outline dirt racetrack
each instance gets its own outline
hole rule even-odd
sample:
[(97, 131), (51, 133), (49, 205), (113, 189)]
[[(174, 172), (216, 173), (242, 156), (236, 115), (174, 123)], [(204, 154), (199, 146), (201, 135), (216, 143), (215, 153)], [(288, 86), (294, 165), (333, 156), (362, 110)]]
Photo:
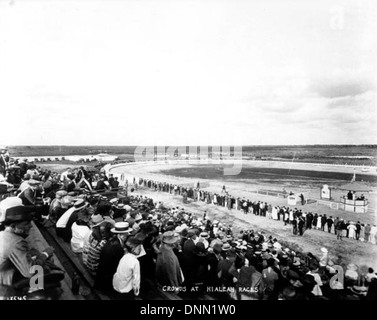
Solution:
[[(228, 224), (232, 224), (234, 228), (243, 228), (261, 230), (276, 237), (283, 243), (295, 250), (320, 255), (320, 247), (328, 248), (330, 257), (333, 261), (344, 265), (352, 263), (362, 266), (370, 266), (377, 270), (377, 245), (345, 238), (341, 241), (337, 240), (335, 234), (316, 230), (307, 230), (302, 237), (293, 235), (291, 227), (286, 225), (281, 221), (276, 221), (250, 214), (246, 215), (240, 211), (232, 210), (201, 202), (192, 201), (187, 204), (182, 204), (182, 197), (163, 192), (156, 192), (150, 189), (140, 188), (137, 193), (149, 196), (156, 201), (163, 201), (164, 205), (185, 207), (188, 211), (202, 215), (205, 209), (209, 217), (218, 219)], [(262, 178), (254, 179), (243, 179), (238, 177), (230, 179), (210, 179), (183, 177), (176, 176), (169, 174), (169, 170), (184, 170), (195, 168), (195, 164), (181, 161), (169, 164), (152, 162), (148, 163), (137, 163), (113, 166), (109, 171), (115, 175), (122, 176), (131, 183), (133, 178), (142, 178), (182, 185), (188, 185), (195, 186), (199, 180), (203, 189), (215, 192), (221, 192), (222, 187), (225, 183), (227, 190), (230, 194), (252, 200), (258, 200), (276, 205), (287, 206), (287, 200), (269, 195), (256, 194), (255, 191), (260, 189), (282, 191), (283, 187), (288, 191), (303, 192), (308, 198), (319, 199), (319, 185), (324, 184), (325, 180), (295, 178), (270, 181)], [(368, 214), (359, 214), (336, 210), (324, 205), (307, 204), (303, 206), (297, 203), (296, 207), (305, 211), (336, 217), (342, 217), (347, 220), (376, 224), (377, 220), (375, 212), (368, 212)], [(374, 205), (376, 202), (376, 193), (377, 189), (373, 187), (372, 191), (367, 194), (368, 198)], [(335, 181), (328, 183), (334, 187), (346, 183), (347, 181)], [(333, 189), (334, 200), (345, 192)], [(269, 168), (279, 168), (283, 164), (278, 163), (269, 163)], [(255, 163), (247, 163), (242, 166), (255, 166)], [(295, 169), (294, 164), (290, 169)], [(310, 170), (310, 166), (305, 169)]]

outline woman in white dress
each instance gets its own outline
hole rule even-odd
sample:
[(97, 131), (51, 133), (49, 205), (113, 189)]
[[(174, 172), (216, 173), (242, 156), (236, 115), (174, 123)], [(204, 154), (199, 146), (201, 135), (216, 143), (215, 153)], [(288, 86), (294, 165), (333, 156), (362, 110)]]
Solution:
[(349, 230), (348, 235), (349, 238), (351, 239), (355, 239), (356, 235), (356, 227), (354, 223), (354, 222), (351, 221), (347, 228)]
[(293, 212), (292, 208), (291, 210), (290, 208), (289, 214), (289, 218), (290, 224), (292, 224), (294, 219)]
[(322, 226), (321, 222), (322, 223), (321, 221), (322, 215), (319, 215), (317, 220), (317, 224), (316, 227), (319, 231), (321, 228), (321, 224)]
[(372, 244), (376, 244), (377, 227), (376, 224), (375, 226), (374, 224), (371, 228), (370, 235), (370, 241)]
[(277, 208), (275, 205), (272, 209), (272, 212), (271, 217), (273, 220), (277, 220), (277, 212), (278, 214)]

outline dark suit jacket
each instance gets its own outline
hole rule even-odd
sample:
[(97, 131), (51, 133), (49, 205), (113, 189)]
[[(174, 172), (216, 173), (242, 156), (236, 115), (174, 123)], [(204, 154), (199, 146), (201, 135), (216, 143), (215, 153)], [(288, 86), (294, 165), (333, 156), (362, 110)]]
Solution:
[(113, 277), (117, 269), (120, 260), (124, 254), (124, 250), (118, 238), (115, 236), (110, 239), (102, 249), (100, 254), (99, 263), (95, 279), (95, 287), (104, 291), (113, 291), (113, 287), (112, 283)]
[(189, 239), (185, 241), (183, 248), (183, 257), (184, 265), (181, 266), (183, 271), (186, 278), (187, 279), (189, 279), (193, 277), (194, 271), (193, 269), (195, 256), (194, 249), (195, 251), (195, 244), (193, 240)]
[(100, 180), (99, 182), (98, 180), (95, 190), (101, 190), (108, 189), (107, 185), (103, 182), (105, 181)]
[(35, 196), (35, 192), (30, 188), (28, 188), (22, 192), (19, 196), (19, 197), (22, 201), (22, 204), (25, 205), (34, 205), (36, 201)]

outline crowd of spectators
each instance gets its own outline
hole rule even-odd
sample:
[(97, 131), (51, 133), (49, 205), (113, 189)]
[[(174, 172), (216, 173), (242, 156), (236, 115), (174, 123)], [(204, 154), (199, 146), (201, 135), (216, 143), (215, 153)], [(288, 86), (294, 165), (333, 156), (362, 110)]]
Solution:
[(245, 214), (252, 214), (281, 222), (292, 227), (292, 231), (294, 235), (302, 236), (306, 230), (316, 229), (337, 235), (337, 239), (341, 240), (344, 237), (374, 244), (377, 244), (377, 225), (373, 225), (366, 223), (357, 222), (327, 215), (303, 211), (297, 208), (292, 208), (285, 206), (272, 205), (265, 202), (256, 200), (252, 201), (243, 197), (236, 197), (229, 194), (224, 186), (220, 193), (212, 192), (200, 189), (199, 181), (195, 188), (168, 183), (155, 181), (150, 179), (139, 178), (137, 182), (134, 178), (134, 185), (142, 186), (153, 189), (156, 191), (168, 192), (175, 195), (182, 195), (184, 203), (189, 198), (195, 201), (201, 201), (206, 203), (224, 207), (230, 210), (237, 210), (241, 211)]
[[(340, 275), (326, 248), (321, 248), (321, 257), (309, 253), (296, 252), (280, 243), (277, 238), (255, 229), (238, 229), (220, 220), (210, 219), (209, 214), (193, 214), (183, 207), (169, 207), (148, 197), (135, 195), (131, 192), (137, 185), (184, 196), (233, 209), (244, 210), (245, 214), (250, 213), (289, 223), (296, 218), (300, 211), (232, 197), (223, 189), (222, 194), (213, 194), (202, 190), (163, 183), (141, 179), (135, 181), (130, 193), (123, 196), (106, 195), (92, 187), (93, 179), (80, 167), (64, 174), (46, 173), (29, 167), (20, 182), (16, 197), (8, 197), (0, 203), (0, 217), (6, 217), (12, 201), (18, 197), (18, 207), (29, 206), (39, 213), (34, 217), (37, 223), (46, 228), (54, 228), (58, 237), (70, 244), (72, 252), (80, 256), (84, 265), (94, 278), (97, 289), (115, 299), (133, 299), (146, 293), (151, 283), (164, 291), (194, 298), (207, 293), (219, 299), (260, 300), (368, 299), (376, 299), (376, 273), (371, 269), (366, 271), (355, 265), (346, 265), (345, 278), (331, 281), (335, 277)], [(110, 177), (100, 176), (111, 191)], [(51, 181), (51, 188), (45, 188), (46, 179)], [(30, 189), (29, 196), (18, 196)], [(0, 261), (0, 274), (2, 271), (2, 261)], [(73, 180), (75, 187), (70, 189)]]

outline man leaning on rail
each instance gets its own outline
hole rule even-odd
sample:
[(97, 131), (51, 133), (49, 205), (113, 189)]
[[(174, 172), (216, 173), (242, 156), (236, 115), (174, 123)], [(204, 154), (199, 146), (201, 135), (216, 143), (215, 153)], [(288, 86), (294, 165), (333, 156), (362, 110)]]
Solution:
[(4, 228), (0, 233), (0, 296), (17, 295), (21, 295), (42, 290), (38, 285), (34, 288), (30, 286), (30, 280), (38, 271), (33, 271), (33, 266), (40, 266), (43, 270), (40, 274), (44, 279), (38, 283), (43, 283), (43, 288), (52, 288), (60, 286), (60, 282), (64, 277), (64, 272), (59, 269), (52, 262), (54, 249), (50, 246), (41, 252), (31, 247), (26, 239), (28, 236), (32, 227), (31, 222), (32, 218), (29, 207), (21, 205), (9, 208), (5, 212), (2, 223)]

